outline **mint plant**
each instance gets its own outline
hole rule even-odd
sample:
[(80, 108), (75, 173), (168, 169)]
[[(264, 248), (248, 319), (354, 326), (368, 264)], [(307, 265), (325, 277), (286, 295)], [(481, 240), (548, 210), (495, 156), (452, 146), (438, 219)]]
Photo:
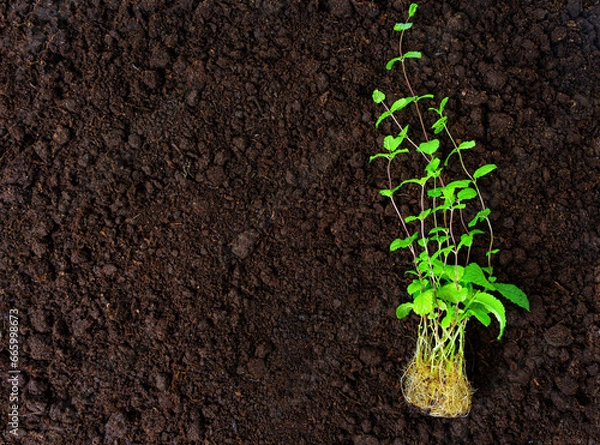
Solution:
[[(422, 112), (421, 105), (435, 103), (433, 94), (416, 95), (410, 82), (406, 65), (409, 60), (423, 57), (420, 51), (403, 51), (404, 34), (414, 25), (411, 21), (417, 9), (417, 3), (409, 6), (407, 22), (395, 24), (394, 30), (399, 32), (399, 55), (386, 64), (388, 71), (400, 65), (404, 84), (409, 95), (389, 103), (381, 90), (373, 91), (373, 101), (385, 109), (376, 122), (376, 128), (385, 120), (391, 120), (398, 133), (384, 136), (383, 151), (372, 156), (369, 161), (386, 160), (387, 188), (380, 190), (381, 195), (389, 199), (398, 218), (402, 235), (391, 242), (389, 250), (407, 249), (412, 257), (413, 268), (406, 272), (414, 277), (406, 289), (412, 300), (399, 305), (395, 313), (400, 320), (413, 312), (420, 318), (415, 355), (406, 368), (402, 380), (403, 395), (408, 402), (430, 415), (440, 417), (455, 417), (467, 415), (470, 410), (473, 391), (465, 373), (465, 331), (468, 320), (474, 318), (487, 327), (495, 317), (499, 325), (498, 340), (502, 337), (506, 324), (505, 307), (501, 297), (529, 311), (529, 300), (523, 291), (513, 284), (499, 283), (492, 269), (492, 257), (496, 252), (490, 214), (480, 189), (480, 180), (498, 168), (495, 164), (485, 164), (471, 172), (465, 164), (464, 155), (476, 146), (475, 140), (458, 142), (451, 134), (445, 109), (449, 99), (445, 97), (438, 104), (427, 108), (428, 114)], [(422, 160), (423, 173), (399, 182), (395, 180), (392, 167), (400, 156), (416, 156)], [(404, 214), (397, 202), (400, 191), (418, 197), (418, 208), (415, 214)], [(417, 124), (415, 135), (398, 115), (402, 111), (406, 112), (413, 107)], [(487, 251), (483, 266), (472, 258), (473, 245), (482, 240)], [(449, 174), (451, 162), (460, 177)], [(426, 123), (428, 118), (433, 122), (430, 127)]]

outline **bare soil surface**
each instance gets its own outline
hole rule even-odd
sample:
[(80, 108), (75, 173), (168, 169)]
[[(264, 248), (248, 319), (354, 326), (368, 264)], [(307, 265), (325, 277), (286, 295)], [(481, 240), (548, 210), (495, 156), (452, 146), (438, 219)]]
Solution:
[[(385, 63), (397, 54), (393, 23), (404, 20), (408, 1), (300, 0), (131, 0), (13, 0), (0, 4), (0, 309), (1, 443), (46, 444), (584, 444), (600, 444), (600, 6), (597, 0), (498, 1), (422, 0), (406, 45), (425, 56), (409, 67), (417, 92), (450, 97), (447, 109), (455, 137), (476, 140), (479, 147), (468, 155), (473, 166), (492, 161), (500, 167), (482, 182), (496, 232), (496, 274), (526, 291), (532, 302), (531, 313), (507, 306), (508, 326), (501, 342), (495, 323), (488, 330), (473, 322), (468, 329), (468, 374), (476, 390), (470, 416), (453, 420), (426, 417), (402, 401), (399, 378), (415, 347), (416, 319), (396, 321), (395, 307), (406, 300), (408, 252), (388, 253), (389, 242), (398, 235), (398, 224), (387, 201), (377, 193), (386, 180), (381, 165), (368, 164), (386, 130), (373, 127), (380, 110), (370, 99), (374, 88), (405, 95), (398, 72), (386, 72)], [(9, 428), (9, 310), (19, 315), (19, 421), (17, 438)]]

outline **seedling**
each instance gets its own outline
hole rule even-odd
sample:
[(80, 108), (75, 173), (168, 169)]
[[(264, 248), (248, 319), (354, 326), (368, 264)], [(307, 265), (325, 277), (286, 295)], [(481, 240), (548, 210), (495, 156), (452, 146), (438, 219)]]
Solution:
[[(417, 9), (417, 4), (410, 4), (407, 22), (395, 24), (394, 30), (399, 32), (399, 55), (386, 64), (388, 71), (399, 65), (409, 95), (389, 103), (381, 90), (373, 91), (373, 101), (386, 109), (376, 121), (377, 128), (385, 120), (391, 120), (398, 133), (384, 136), (383, 151), (372, 156), (369, 160), (382, 159), (386, 161), (387, 188), (380, 190), (381, 195), (389, 199), (400, 223), (402, 236), (391, 241), (390, 250), (407, 249), (412, 257), (413, 268), (406, 272), (414, 277), (406, 289), (412, 300), (399, 305), (395, 313), (400, 320), (413, 312), (420, 318), (415, 355), (406, 368), (402, 380), (403, 395), (408, 402), (430, 415), (438, 417), (459, 417), (469, 414), (473, 390), (465, 373), (465, 331), (468, 320), (474, 318), (487, 327), (494, 316), (499, 325), (498, 340), (502, 337), (506, 324), (505, 306), (499, 296), (529, 311), (528, 297), (517, 286), (498, 282), (493, 272), (492, 257), (496, 253), (490, 213), (480, 190), (480, 180), (498, 168), (495, 164), (485, 164), (472, 171), (467, 168), (463, 156), (477, 145), (474, 140), (458, 141), (451, 135), (445, 109), (449, 99), (445, 97), (435, 106), (430, 106), (426, 115), (421, 110), (422, 104), (435, 104), (432, 94), (416, 95), (410, 82), (406, 66), (408, 60), (422, 58), (421, 51), (403, 51), (404, 34), (414, 25), (411, 21)], [(399, 156), (416, 156), (422, 160), (424, 174), (401, 181), (394, 180), (392, 166)], [(418, 208), (414, 215), (404, 214), (397, 202), (400, 192), (417, 197)], [(414, 107), (419, 135), (414, 135), (397, 115)], [(486, 258), (481, 265), (472, 258), (472, 248), (482, 242), (486, 250)], [(448, 167), (451, 161), (460, 177), (452, 176)], [(429, 129), (426, 122), (430, 116), (433, 123)]]

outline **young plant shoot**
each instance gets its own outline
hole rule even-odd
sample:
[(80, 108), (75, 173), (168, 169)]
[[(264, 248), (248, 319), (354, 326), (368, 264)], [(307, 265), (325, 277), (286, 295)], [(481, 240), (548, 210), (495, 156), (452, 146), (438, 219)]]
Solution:
[[(429, 115), (421, 112), (422, 103), (433, 104), (434, 95), (428, 94), (420, 96), (414, 92), (405, 67), (408, 60), (422, 58), (419, 51), (403, 51), (403, 37), (410, 28), (418, 5), (410, 4), (407, 22), (396, 24), (394, 28), (399, 34), (399, 55), (387, 63), (387, 70), (399, 67), (409, 95), (390, 103), (383, 92), (375, 89), (372, 99), (385, 110), (376, 121), (377, 128), (385, 120), (391, 120), (398, 133), (385, 136), (382, 151), (369, 159), (386, 161), (387, 187), (379, 192), (389, 200), (399, 219), (401, 236), (391, 242), (390, 251), (405, 249), (411, 253), (413, 268), (406, 272), (414, 277), (406, 289), (412, 300), (397, 307), (396, 314), (399, 320), (414, 312), (420, 319), (415, 355), (406, 368), (402, 380), (403, 395), (407, 401), (429, 415), (440, 417), (459, 417), (469, 414), (473, 391), (465, 372), (465, 327), (472, 317), (488, 327), (494, 317), (499, 325), (498, 340), (502, 337), (506, 323), (505, 308), (501, 297), (528, 311), (528, 297), (517, 286), (498, 282), (492, 270), (492, 256), (499, 251), (493, 248), (494, 240), (489, 210), (480, 191), (480, 179), (497, 169), (495, 164), (485, 164), (472, 171), (467, 168), (463, 156), (477, 144), (471, 140), (459, 142), (451, 134), (444, 110), (448, 102), (448, 96), (428, 110)], [(419, 157), (424, 167), (421, 175), (401, 181), (395, 181), (391, 166), (398, 157), (411, 155)], [(419, 203), (416, 214), (404, 214), (397, 202), (400, 189), (404, 195), (413, 193)], [(413, 108), (418, 131), (413, 133), (398, 115), (405, 108)], [(477, 240), (485, 246), (487, 259), (480, 265), (472, 257), (472, 248)], [(448, 168), (450, 162), (460, 174), (449, 177)], [(429, 129), (426, 123), (429, 117), (433, 123)]]

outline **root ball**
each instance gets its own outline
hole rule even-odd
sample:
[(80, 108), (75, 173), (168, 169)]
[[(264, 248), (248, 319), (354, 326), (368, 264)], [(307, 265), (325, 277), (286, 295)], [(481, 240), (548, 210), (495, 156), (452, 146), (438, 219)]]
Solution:
[(425, 360), (417, 355), (408, 366), (402, 379), (402, 386), (403, 394), (407, 402), (413, 405), (431, 416), (450, 418), (466, 416), (470, 412), (473, 390), (464, 372), (464, 359), (456, 355), (452, 361), (445, 360), (438, 363)]

